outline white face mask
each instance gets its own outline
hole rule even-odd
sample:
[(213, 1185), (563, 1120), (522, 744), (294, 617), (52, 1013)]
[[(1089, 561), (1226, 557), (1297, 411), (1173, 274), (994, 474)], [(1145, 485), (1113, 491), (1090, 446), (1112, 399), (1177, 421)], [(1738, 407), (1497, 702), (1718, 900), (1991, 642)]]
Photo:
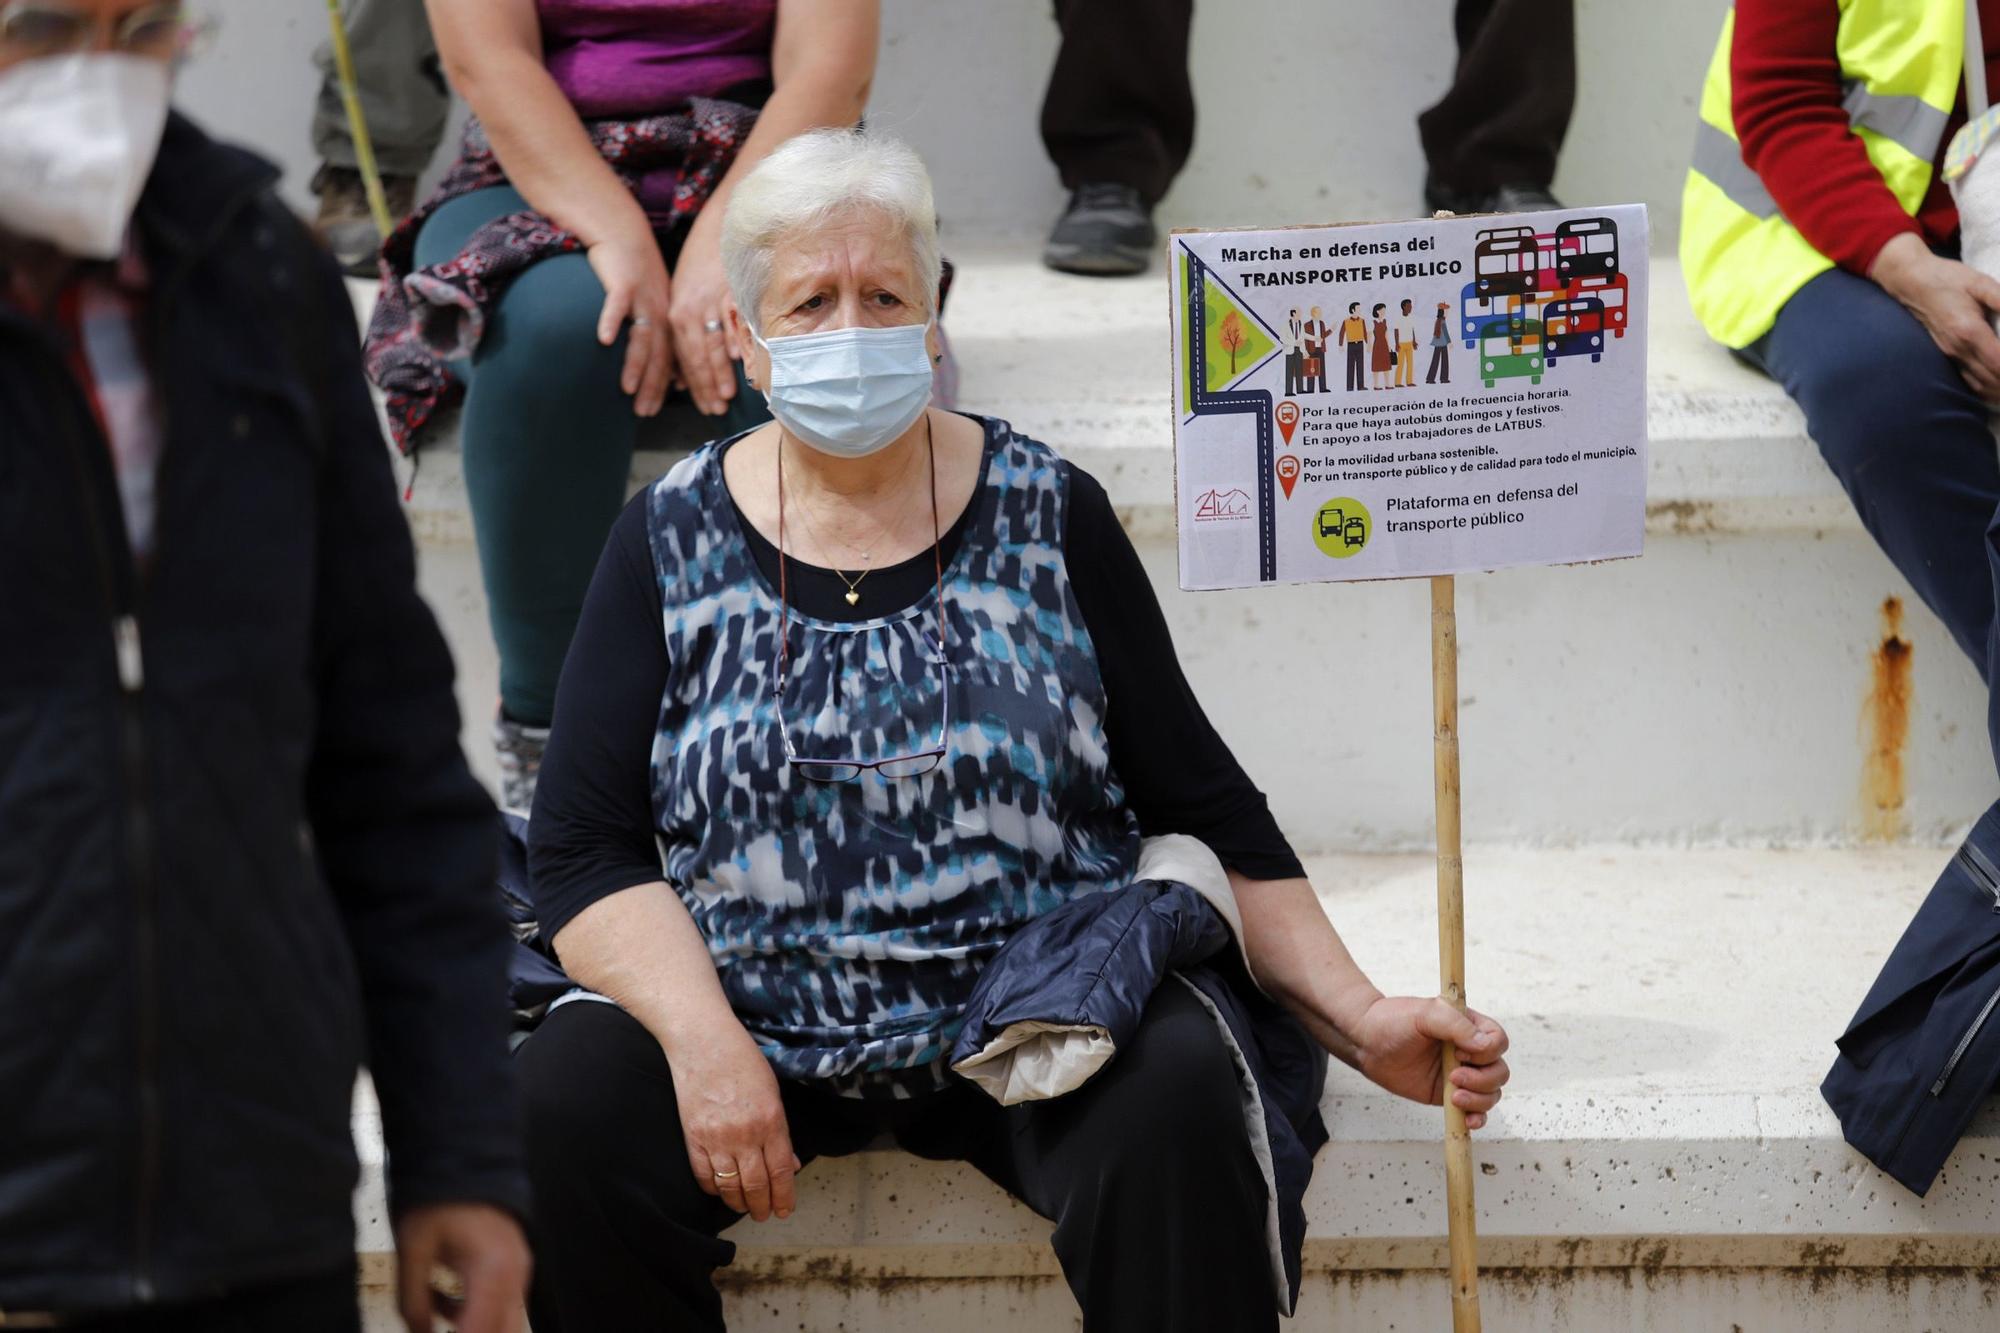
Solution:
[(752, 335), (771, 357), (770, 385), (765, 392), (772, 414), (785, 429), (810, 446), (837, 457), (860, 459), (887, 446), (913, 425), (929, 403), (932, 389), (932, 366), (926, 342), (931, 323), (876, 328), (851, 327), (766, 339), (752, 330)]
[(133, 211), (154, 162), (163, 133), (171, 91), (169, 68), (159, 60), (129, 54), (96, 52), (29, 60), (0, 72), (0, 228), (21, 237), (49, 242), (68, 255), (109, 260), (119, 253)]

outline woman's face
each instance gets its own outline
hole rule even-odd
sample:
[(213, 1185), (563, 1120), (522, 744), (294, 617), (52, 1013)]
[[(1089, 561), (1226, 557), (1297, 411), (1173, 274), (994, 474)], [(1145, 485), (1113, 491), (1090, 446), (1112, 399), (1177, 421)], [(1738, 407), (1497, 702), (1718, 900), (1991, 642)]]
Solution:
[[(913, 257), (899, 229), (870, 209), (838, 215), (812, 230), (782, 239), (773, 251), (771, 272), (760, 306), (761, 334), (766, 339), (853, 327), (884, 327), (925, 323), (931, 306), (920, 286)], [(761, 387), (769, 382), (769, 355), (739, 326), (736, 339), (752, 383)], [(928, 339), (933, 357), (939, 352), (935, 329)]]

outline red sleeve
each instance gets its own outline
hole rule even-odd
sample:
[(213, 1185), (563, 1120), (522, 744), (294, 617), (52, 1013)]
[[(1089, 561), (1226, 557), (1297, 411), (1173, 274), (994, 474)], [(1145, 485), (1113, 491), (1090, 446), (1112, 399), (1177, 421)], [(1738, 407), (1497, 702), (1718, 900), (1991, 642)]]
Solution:
[(1836, 43), (1840, 9), (1834, 0), (1737, 0), (1731, 61), (1732, 112), (1745, 163), (1760, 177), (1782, 213), (1815, 248), (1852, 272), (1864, 275), (1884, 243), (1900, 233), (1921, 231), (1916, 221), (1903, 210), (1866, 154), (1862, 141), (1851, 133), (1844, 106)]

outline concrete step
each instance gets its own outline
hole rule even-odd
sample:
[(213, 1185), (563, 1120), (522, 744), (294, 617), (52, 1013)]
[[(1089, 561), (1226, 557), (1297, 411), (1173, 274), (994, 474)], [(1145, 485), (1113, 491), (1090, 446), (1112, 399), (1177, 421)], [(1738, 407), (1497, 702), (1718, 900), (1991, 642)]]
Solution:
[[(2000, 1174), (2000, 1114), (1984, 1113), (1927, 1198), (1918, 1201), (1847, 1148), (1816, 1091), (1838, 1034), (1945, 858), (1929, 849), (1695, 851), (1598, 846), (1569, 850), (1473, 849), (1466, 868), (1470, 1000), (1510, 1026), (1515, 1087), (1476, 1141), (1479, 1226), (1488, 1281), (1490, 1329), (1969, 1330), (1988, 1327), (2000, 1228), (1991, 1203)], [(741, 1258), (726, 1279), (734, 1330), (987, 1328), (993, 1333), (1075, 1327), (1075, 1315), (1047, 1245), (1048, 1225), (969, 1170), (877, 1151), (813, 1165), (802, 1178), (800, 1208), (789, 1222), (735, 1227)], [(1336, 1065), (1324, 1106), (1333, 1141), (1321, 1154), (1311, 1194), (1302, 1328), (1438, 1329), (1445, 1319), (1440, 1113), (1395, 1100)], [(1327, 909), (1364, 965), (1387, 990), (1435, 990), (1434, 885), (1428, 857), (1363, 855), (1316, 858), (1309, 867)], [(356, 1208), (372, 1303), (380, 1309), (388, 1266), (375, 1118), (364, 1102), (356, 1121), (370, 1168)]]
[[(1984, 697), (1976, 674), (1860, 528), (1782, 391), (1711, 344), (1693, 321), (1674, 262), (1655, 258), (1652, 279), (1648, 552), (1643, 559), (1585, 569), (1521, 570), (1460, 580), (1466, 826), (1477, 837), (1547, 843), (1606, 840), (1837, 844), (1866, 839), (1947, 840), (2000, 793), (1983, 730)], [(948, 323), (963, 369), (963, 405), (1003, 416), (1062, 451), (1104, 481), (1147, 561), (1192, 683), (1296, 841), (1308, 850), (1394, 850), (1427, 846), (1431, 795), (1426, 593), (1420, 584), (1323, 585), (1198, 594), (1178, 592), (1172, 537), (1173, 483), (1164, 279), (1102, 280), (1054, 275), (1018, 247), (964, 251)], [(471, 754), (491, 774), (484, 729), (497, 687), (456, 453), (449, 439), (425, 451), (409, 514), (423, 551), (423, 578), (459, 654)], [(690, 415), (651, 429), (648, 445), (702, 439), (702, 421)], [(666, 470), (673, 453), (649, 446), (634, 461), (635, 487)], [(1898, 603), (1893, 634), (1883, 609)]]

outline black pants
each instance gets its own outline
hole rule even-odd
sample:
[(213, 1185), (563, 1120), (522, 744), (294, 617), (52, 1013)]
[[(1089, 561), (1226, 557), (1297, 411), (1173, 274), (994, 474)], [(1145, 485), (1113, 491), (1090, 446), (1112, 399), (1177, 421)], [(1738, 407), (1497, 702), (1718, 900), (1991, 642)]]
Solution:
[(1505, 185), (1549, 186), (1574, 105), (1576, 69), (1573, 0), (1457, 0), (1455, 15), (1458, 61), (1453, 83), (1442, 99), (1419, 116), (1418, 129), (1430, 170), (1442, 183), (1461, 190), (1490, 190)]
[[(1089, 180), (1131, 184), (1151, 203), (1163, 196), (1187, 158), (1194, 138), (1195, 104), (1188, 63), (1192, 0), (1055, 0), (1062, 40), (1042, 108), (1040, 132), (1067, 189)], [(1431, 172), (1450, 187), (1483, 191), (1507, 184), (1548, 186), (1576, 98), (1573, 0), (1458, 0), (1455, 13), (1458, 59), (1454, 82), (1443, 98), (1419, 117), (1419, 131)]]
[(161, 1307), (65, 1321), (62, 1326), (97, 1333), (279, 1333), (360, 1333), (355, 1274), (350, 1267), (330, 1274), (268, 1285), (193, 1304)]
[(1357, 339), (1346, 344), (1346, 388), (1351, 391), (1366, 388), (1364, 360), (1365, 343)]
[(1426, 383), (1449, 383), (1448, 346), (1441, 345), (1434, 348), (1433, 355), (1427, 372)]
[(1114, 182), (1134, 187), (1150, 205), (1162, 197), (1187, 159), (1194, 138), (1195, 104), (1188, 63), (1193, 0), (1054, 0), (1061, 41), (1040, 114), (1043, 144), (1067, 189), (1088, 182)]
[[(1268, 1198), (1246, 1134), (1235, 1067), (1209, 1013), (1176, 981), (1158, 993), (1134, 1041), (1081, 1089), (1063, 1098), (1004, 1108), (967, 1083), (914, 1101), (858, 1101), (790, 1081), (781, 1084), (792, 1142), (801, 1160), (854, 1153), (884, 1134), (922, 1158), (966, 1161), (1054, 1222), (1053, 1246), (1091, 1333), (1269, 1333), (1277, 1328), (1277, 1302), (1265, 1231)], [(536, 1206), (536, 1270), (530, 1308), (535, 1333), (575, 1333), (720, 1330), (724, 1319), (712, 1272), (732, 1259), (735, 1246), (717, 1236), (737, 1215), (698, 1188), (687, 1159), (669, 1067), (659, 1046), (637, 1021), (611, 1005), (581, 1001), (558, 1008), (519, 1053), (527, 1105), (529, 1164)]]

